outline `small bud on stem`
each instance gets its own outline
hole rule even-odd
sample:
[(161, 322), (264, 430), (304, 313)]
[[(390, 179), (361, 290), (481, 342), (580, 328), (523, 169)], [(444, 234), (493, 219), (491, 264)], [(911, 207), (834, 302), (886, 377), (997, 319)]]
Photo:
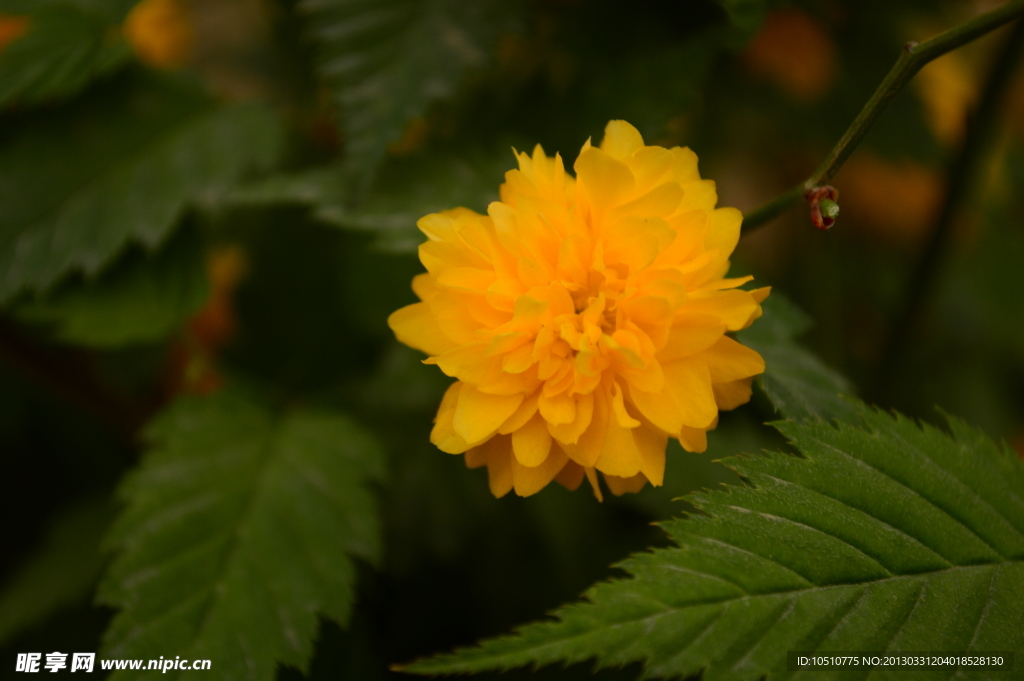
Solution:
[(805, 197), (811, 207), (811, 220), (815, 227), (821, 230), (826, 230), (831, 228), (839, 214), (838, 190), (831, 186), (827, 185), (822, 187), (816, 187), (805, 191)]

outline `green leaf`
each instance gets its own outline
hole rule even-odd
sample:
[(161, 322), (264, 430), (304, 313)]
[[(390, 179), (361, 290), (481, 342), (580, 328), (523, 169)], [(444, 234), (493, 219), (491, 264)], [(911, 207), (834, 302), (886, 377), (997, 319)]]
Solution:
[(764, 314), (748, 329), (736, 334), (739, 340), (760, 353), (765, 360), (766, 370), (759, 380), (765, 392), (780, 414), (788, 418), (798, 419), (815, 417), (856, 420), (856, 411), (842, 395), (850, 396), (854, 394), (853, 388), (843, 376), (823, 363), (816, 355), (796, 342), (795, 338), (809, 329), (812, 323), (810, 318), (780, 293), (774, 291), (763, 304)]
[(452, 97), (468, 72), (488, 64), (498, 37), (513, 25), (519, 2), (443, 0), (305, 0), (299, 5), (309, 18), (309, 32), (320, 49), (320, 74), (328, 83), (340, 108), (345, 142), (345, 178), (365, 189), (383, 158), (389, 145), (399, 140), (411, 120), (424, 116), (432, 103)]
[(104, 558), (99, 549), (102, 536), (106, 531), (113, 517), (112, 509), (107, 501), (90, 500), (72, 506), (58, 516), (52, 525), (42, 546), (13, 575), (0, 593), (0, 644), (7, 642), (13, 635), (41, 623), (62, 608), (87, 601), (102, 569)]
[(355, 207), (348, 207), (345, 192), (346, 167), (338, 164), (294, 175), (274, 177), (258, 184), (242, 188), (232, 193), (228, 200), (242, 204), (296, 203), (312, 205), (317, 219), (342, 228), (371, 232), (375, 235), (377, 248), (391, 252), (414, 252), (425, 239), (415, 224), (423, 215), (462, 206), (484, 213), (490, 201), (498, 200), (498, 188), (503, 181), (504, 172), (515, 166), (514, 155), (509, 150), (502, 153), (471, 151), (458, 154), (428, 154), (406, 159), (397, 159), (385, 164), (378, 180)]
[[(104, 657), (154, 659), (171, 651), (185, 658), (212, 660), (218, 679), (273, 679), (279, 663), (307, 670), (320, 614), (345, 625), (351, 613), (356, 556), (375, 562), (380, 554), (379, 521), (369, 484), (383, 477), (383, 457), (374, 441), (348, 419), (334, 412), (301, 409), (279, 415), (236, 392), (225, 392), (204, 398), (183, 398), (159, 417), (146, 432), (151, 448), (137, 471), (127, 477), (120, 493), (128, 505), (108, 538), (119, 553), (100, 588), (100, 601), (120, 609), (105, 637)], [(178, 678), (142, 673), (131, 678)]]
[[(662, 524), (677, 546), (635, 556), (619, 565), (633, 577), (597, 585), (588, 592), (586, 601), (555, 612), (556, 620), (527, 625), (514, 636), (490, 640), (475, 648), (413, 663), (404, 670), (424, 674), (459, 673), (595, 659), (601, 668), (643, 660), (647, 677), (683, 678), (700, 673), (704, 681), (787, 679), (787, 651), (915, 651), (938, 650), (1007, 651), (1024, 650), (1024, 466), (1015, 453), (956, 420), (950, 420), (952, 435), (859, 405), (865, 428), (814, 420), (777, 424), (803, 453), (803, 458), (780, 453), (728, 459), (748, 485), (686, 497), (704, 513)], [(884, 669), (834, 669), (816, 671), (813, 678), (901, 678)], [(958, 678), (1008, 678), (992, 672), (963, 669)], [(950, 669), (920, 671), (921, 678), (950, 678)]]
[(95, 281), (73, 281), (60, 286), (54, 293), (44, 298), (30, 299), (15, 305), (12, 311), (20, 321), (52, 326), (53, 336), (64, 342), (95, 347), (109, 348), (163, 339), (179, 328), (185, 319), (200, 309), (209, 296), (209, 285), (204, 264), (203, 244), (194, 230), (185, 230), (157, 253), (149, 254), (136, 247)]
[(143, 75), (92, 90), (88, 97), (62, 109), (32, 116), (16, 130), (5, 130), (6, 141), (0, 144), (0, 259), (0, 304), (25, 291), (44, 292), (73, 271), (92, 277), (105, 268), (131, 242), (153, 251), (166, 239), (188, 205), (212, 201), (236, 183), (248, 169), (269, 165), (276, 156), (281, 135), (279, 118), (261, 105), (217, 105), (190, 85), (163, 77)]
[(95, 79), (113, 71), (129, 59), (131, 51), (109, 16), (70, 4), (54, 4), (37, 7), (27, 16), (29, 24), (26, 34), (0, 50), (0, 109), (11, 103), (28, 104), (74, 95)]

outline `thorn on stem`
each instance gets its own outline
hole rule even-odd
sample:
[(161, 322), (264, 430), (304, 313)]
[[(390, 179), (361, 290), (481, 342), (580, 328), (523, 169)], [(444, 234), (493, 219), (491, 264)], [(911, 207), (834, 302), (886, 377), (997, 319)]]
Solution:
[(811, 206), (811, 223), (820, 230), (830, 229), (834, 224), (839, 214), (838, 195), (838, 190), (829, 185), (812, 188), (805, 191), (805, 198)]

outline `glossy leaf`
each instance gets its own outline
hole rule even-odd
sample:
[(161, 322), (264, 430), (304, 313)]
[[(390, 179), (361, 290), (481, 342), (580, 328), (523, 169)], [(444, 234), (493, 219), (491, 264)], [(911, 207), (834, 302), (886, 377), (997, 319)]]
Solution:
[(0, 148), (0, 276), (0, 303), (24, 291), (44, 292), (73, 271), (92, 277), (105, 268), (131, 242), (152, 250), (160, 246), (188, 206), (212, 200), (232, 186), (247, 170), (268, 165), (276, 157), (280, 136), (279, 119), (264, 107), (253, 105), (218, 106), (190, 85), (163, 77), (142, 76), (93, 90), (87, 98), (69, 107), (29, 118)]
[(62, 286), (49, 297), (27, 300), (13, 307), (14, 314), (22, 321), (50, 326), (55, 337), (64, 342), (94, 347), (113, 347), (159, 340), (168, 336), (190, 315), (199, 310), (209, 295), (209, 285), (204, 264), (203, 246), (196, 234), (190, 232), (176, 237), (156, 254), (148, 254), (136, 248), (95, 281), (74, 281)]
[[(112, 657), (156, 658), (173, 650), (177, 656), (213, 660), (218, 678), (273, 680), (278, 664), (307, 669), (320, 615), (346, 624), (352, 607), (356, 557), (376, 561), (380, 554), (380, 529), (370, 483), (383, 477), (382, 455), (374, 441), (345, 417), (333, 412), (301, 409), (279, 415), (238, 393), (226, 392), (203, 398), (189, 397), (174, 404), (153, 423), (146, 434), (151, 447), (140, 468), (128, 477), (120, 491), (127, 505), (109, 539), (118, 554), (100, 588), (100, 601), (120, 609), (107, 633), (103, 656)], [(178, 678), (154, 673), (130, 678)]]
[(766, 370), (759, 380), (765, 392), (781, 415), (796, 419), (813, 417), (851, 419), (856, 419), (855, 409), (841, 396), (853, 396), (853, 389), (845, 377), (829, 367), (813, 353), (798, 343), (795, 339), (811, 327), (811, 320), (794, 304), (778, 292), (773, 292), (763, 305), (764, 314), (752, 327), (737, 334), (740, 341), (759, 352), (765, 358)]
[[(780, 423), (778, 427), (801, 451), (803, 458), (780, 453), (726, 460), (749, 485), (687, 496), (703, 513), (662, 524), (677, 546), (635, 556), (620, 565), (632, 578), (598, 584), (587, 593), (588, 601), (556, 611), (555, 620), (529, 625), (513, 636), (487, 641), (478, 647), (411, 664), (405, 670), (425, 674), (460, 673), (596, 659), (599, 668), (644, 661), (646, 677), (683, 678), (698, 674), (706, 681), (788, 679), (787, 650), (846, 651), (1021, 650), (1024, 640), (1024, 465), (1015, 454), (956, 420), (951, 420), (952, 435), (859, 405), (864, 427), (816, 420)], [(813, 678), (893, 678), (892, 670), (836, 668), (816, 671)], [(957, 678), (1001, 678), (994, 671), (963, 668)], [(949, 678), (951, 669), (922, 671), (922, 678)]]
[(345, 149), (345, 178), (363, 189), (369, 184), (388, 147), (400, 139), (410, 122), (425, 115), (431, 103), (453, 97), (467, 73), (489, 63), (498, 36), (512, 25), (518, 3), (490, 0), (469, 3), (458, 0), (305, 0), (299, 5), (309, 18), (309, 33), (320, 49), (320, 74), (329, 84), (340, 110)]
[(427, 214), (462, 206), (484, 213), (490, 202), (498, 199), (498, 189), (505, 171), (515, 167), (514, 155), (509, 150), (502, 153), (477, 152), (445, 157), (432, 156), (393, 160), (385, 165), (378, 180), (357, 205), (352, 207), (347, 204), (345, 193), (345, 166), (338, 164), (294, 175), (275, 177), (232, 193), (229, 201), (242, 204), (294, 203), (311, 205), (317, 219), (342, 228), (369, 232), (375, 236), (378, 248), (394, 252), (413, 252), (425, 239), (416, 226), (417, 220)]
[(119, 26), (112, 23), (109, 15), (72, 4), (42, 4), (27, 15), (27, 32), (0, 51), (0, 109), (12, 103), (24, 105), (74, 95), (95, 79), (113, 71), (129, 59), (131, 52), (121, 35)]

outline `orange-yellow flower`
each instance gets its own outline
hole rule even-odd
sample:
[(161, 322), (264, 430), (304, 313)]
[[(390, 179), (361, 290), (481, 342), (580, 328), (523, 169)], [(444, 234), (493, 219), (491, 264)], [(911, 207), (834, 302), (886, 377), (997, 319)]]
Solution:
[(422, 218), (417, 225), (429, 237), (418, 252), (428, 272), (415, 277), (412, 287), (422, 301), (396, 311), (388, 321), (399, 340), (430, 355), (427, 361), (458, 380), (445, 392), (430, 440), (444, 452), (465, 454), (468, 467), (488, 466), (491, 491), (499, 498), (513, 488), (521, 496), (534, 494), (554, 479), (573, 490), (587, 477), (599, 498), (598, 470), (614, 494), (662, 484), (668, 437), (676, 437), (688, 451), (704, 451), (707, 430), (716, 427), (719, 409), (730, 409), (749, 401), (751, 379), (765, 368), (761, 357), (725, 334), (748, 326), (759, 314), (768, 289), (740, 290), (751, 277), (724, 279), (743, 216), (734, 208), (718, 208), (714, 182), (699, 179), (696, 156), (690, 149), (645, 146), (639, 132), (625, 121), (611, 121), (599, 149), (586, 142), (575, 164), (576, 179), (566, 173), (559, 155), (549, 159), (538, 145), (532, 156), (518, 152), (519, 169), (508, 171), (499, 202), (491, 203), (485, 216), (461, 207)]
[(158, 68), (175, 68), (183, 65), (188, 57), (193, 41), (193, 29), (187, 6), (180, 0), (143, 0), (134, 7), (125, 20), (124, 31), (137, 56), (145, 63)]

